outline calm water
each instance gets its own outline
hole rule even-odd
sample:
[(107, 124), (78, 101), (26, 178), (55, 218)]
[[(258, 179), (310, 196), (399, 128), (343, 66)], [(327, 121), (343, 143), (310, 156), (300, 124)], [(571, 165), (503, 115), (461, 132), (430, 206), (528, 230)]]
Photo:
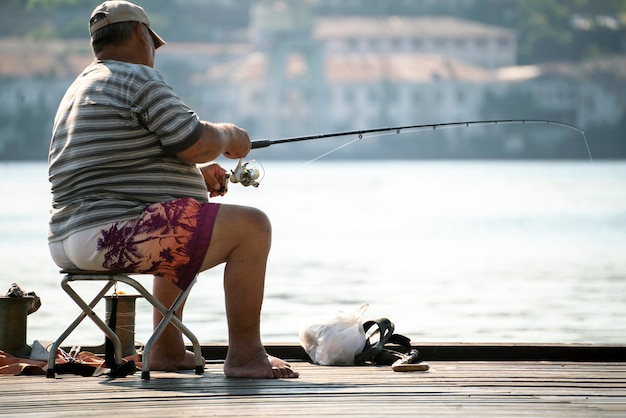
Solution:
[[(266, 176), (258, 190), (234, 184), (224, 202), (249, 204), (264, 209), (273, 220), (274, 242), (269, 262), (262, 330), (265, 341), (297, 342), (300, 325), (309, 317), (341, 310), (352, 311), (365, 302), (370, 303), (364, 319), (386, 316), (395, 322), (397, 331), (418, 341), (626, 343), (626, 162), (318, 162), (311, 164), (264, 161)], [(43, 307), (28, 318), (28, 341), (55, 339), (78, 311), (60, 288), (58, 270), (49, 257), (46, 240), (49, 193), (45, 163), (0, 164), (0, 192), (3, 203), (0, 208), (0, 292), (15, 282), (41, 296)], [(222, 342), (227, 339), (220, 268), (201, 274), (185, 312), (186, 321), (203, 342)], [(103, 340), (93, 324), (82, 325), (67, 341), (84, 344), (99, 343)], [(145, 302), (138, 301), (137, 340), (146, 341), (151, 317)]]

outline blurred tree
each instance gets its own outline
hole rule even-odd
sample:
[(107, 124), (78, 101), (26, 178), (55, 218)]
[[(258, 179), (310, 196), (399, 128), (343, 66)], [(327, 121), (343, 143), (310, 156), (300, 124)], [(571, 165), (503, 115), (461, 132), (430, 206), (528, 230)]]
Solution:
[(46, 9), (52, 9), (59, 6), (64, 5), (74, 5), (79, 3), (79, 0), (25, 0), (19, 1), (19, 0), (14, 3), (26, 3), (25, 9), (29, 11), (34, 9), (38, 7), (42, 7)]
[(519, 64), (540, 63), (552, 61), (577, 60), (600, 54), (625, 52), (623, 42), (626, 37), (625, 21), (626, 17), (626, 0), (518, 0), (516, 4), (515, 23), (519, 38)]
[[(332, 3), (320, 2), (316, 10), (318, 14), (417, 15), (445, 14), (515, 29), (519, 38), (519, 64), (541, 63), (558, 60), (577, 60), (604, 54), (623, 53), (626, 45), (626, 0), (478, 0), (472, 3), (436, 2), (418, 2), (407, 0), (363, 0), (358, 2)], [(152, 0), (144, 3), (153, 24), (164, 38), (173, 42), (229, 42), (246, 40), (246, 28), (249, 22), (248, 9), (256, 0), (242, 0), (235, 2), (183, 0)], [(98, 0), (88, 2), (77, 0), (5, 0), (0, 3), (0, 14), (2, 21), (0, 36), (28, 37), (37, 39), (56, 38), (82, 38), (86, 36), (86, 18)]]
[(51, 116), (54, 111), (47, 106), (42, 96), (34, 103), (28, 104), (17, 94), (15, 100), (16, 109), (0, 109), (0, 122), (3, 126), (0, 150), (0, 160), (22, 161), (27, 160), (43, 160), (47, 157), (50, 133), (52, 124)]

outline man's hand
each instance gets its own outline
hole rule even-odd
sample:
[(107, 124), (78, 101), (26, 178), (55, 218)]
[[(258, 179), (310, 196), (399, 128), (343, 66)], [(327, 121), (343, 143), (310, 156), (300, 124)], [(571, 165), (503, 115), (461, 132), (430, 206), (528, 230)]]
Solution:
[(227, 144), (226, 149), (223, 153), (226, 158), (236, 159), (245, 157), (251, 149), (251, 141), (246, 131), (238, 126), (228, 123), (221, 123), (216, 125), (219, 127), (222, 133), (222, 137)]
[(227, 181), (226, 174), (226, 170), (216, 163), (212, 163), (212, 164), (201, 166), (199, 168), (201, 172), (208, 191), (210, 197), (223, 196), (227, 191), (226, 185)]

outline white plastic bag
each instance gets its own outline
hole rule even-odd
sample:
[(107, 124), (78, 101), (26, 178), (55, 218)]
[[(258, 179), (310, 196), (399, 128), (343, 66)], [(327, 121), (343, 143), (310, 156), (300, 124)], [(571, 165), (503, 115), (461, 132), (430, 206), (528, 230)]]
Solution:
[(355, 356), (363, 350), (366, 341), (362, 323), (362, 317), (369, 304), (363, 304), (353, 314), (340, 311), (326, 317), (314, 320), (304, 325), (300, 331), (300, 343), (314, 363), (322, 365), (353, 365)]

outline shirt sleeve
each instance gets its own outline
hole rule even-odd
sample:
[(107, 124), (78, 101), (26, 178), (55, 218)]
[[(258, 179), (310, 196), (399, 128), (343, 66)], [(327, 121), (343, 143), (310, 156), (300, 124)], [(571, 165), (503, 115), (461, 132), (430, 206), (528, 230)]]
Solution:
[(163, 81), (149, 81), (142, 86), (135, 96), (131, 111), (139, 124), (156, 135), (162, 146), (165, 153), (169, 155), (173, 155), (188, 148), (198, 141), (203, 131), (203, 126), (196, 113), (179, 98), (168, 84)]

